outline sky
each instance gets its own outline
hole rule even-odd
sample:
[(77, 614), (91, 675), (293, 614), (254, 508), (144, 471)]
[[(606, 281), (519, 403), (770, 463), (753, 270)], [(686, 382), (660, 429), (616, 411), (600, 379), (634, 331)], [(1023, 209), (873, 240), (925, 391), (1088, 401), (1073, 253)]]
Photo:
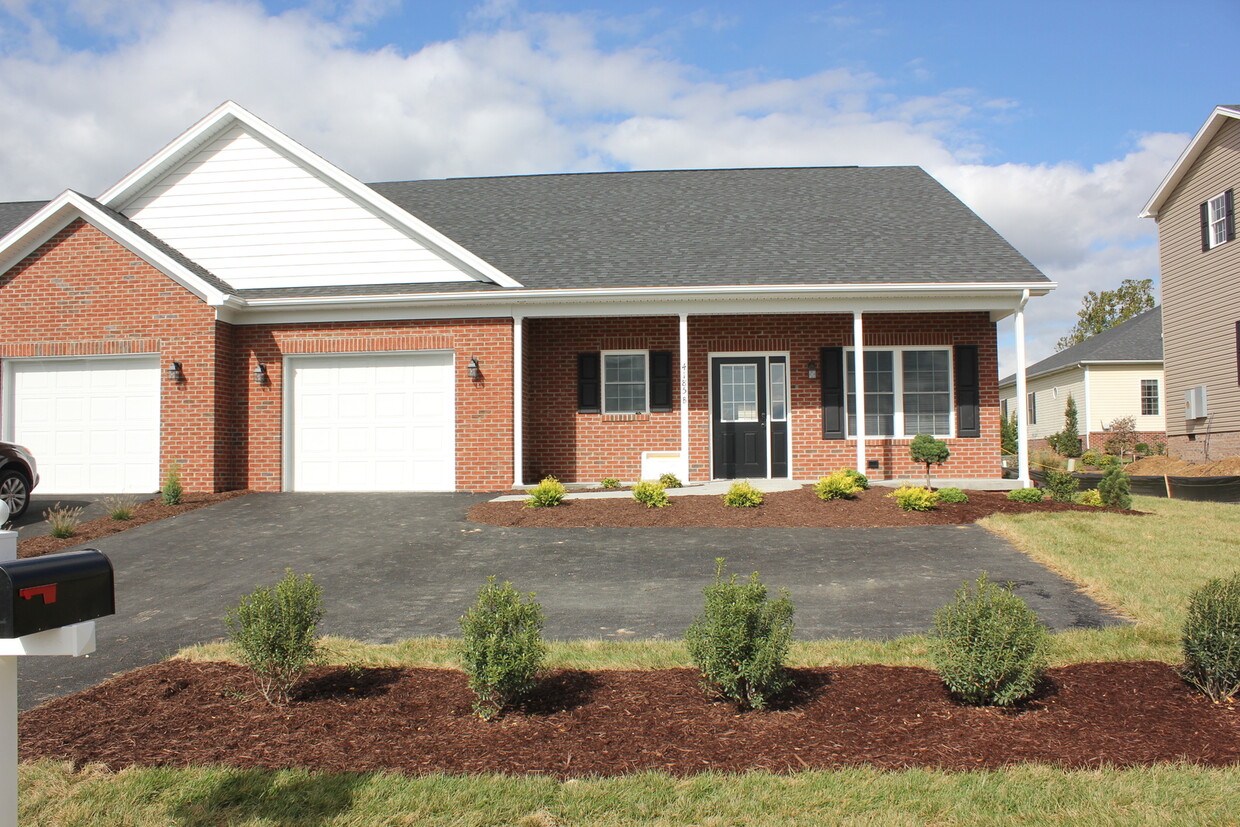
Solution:
[[(1026, 320), (1029, 362), (1048, 356), (1073, 323), (1085, 292), (1115, 288), (1123, 278), (1158, 278), (1155, 224), (1137, 215), (1194, 133), (1217, 104), (1240, 102), (1225, 70), (1240, 28), (1240, 4), (1232, 0), (1086, 0), (1016, 3), (897, 0), (870, 2), (644, 2), (316, 0), (0, 0), (0, 201), (49, 199), (67, 188), (98, 195), (225, 99), (232, 99), (362, 181), (609, 170), (824, 165), (919, 165), (928, 170), (1060, 286), (1047, 297), (1031, 300)], [(1001, 374), (1015, 369), (1010, 319), (1000, 324)]]

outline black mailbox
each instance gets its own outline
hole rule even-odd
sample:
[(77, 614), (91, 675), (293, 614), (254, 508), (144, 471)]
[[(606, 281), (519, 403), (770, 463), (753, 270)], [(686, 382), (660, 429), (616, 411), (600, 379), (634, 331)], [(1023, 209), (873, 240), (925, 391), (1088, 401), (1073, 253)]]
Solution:
[(113, 568), (107, 556), (97, 550), (90, 549), (74, 552), (56, 553), (34, 558), (0, 562), (0, 638), (16, 638), (42, 631), (66, 626), (115, 613)]

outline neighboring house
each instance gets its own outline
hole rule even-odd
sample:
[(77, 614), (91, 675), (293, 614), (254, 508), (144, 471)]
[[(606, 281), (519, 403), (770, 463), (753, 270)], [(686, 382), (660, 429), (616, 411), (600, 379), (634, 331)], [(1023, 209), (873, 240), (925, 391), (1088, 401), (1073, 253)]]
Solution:
[(1237, 239), (1234, 213), (1235, 191), (1240, 185), (1240, 106), (1218, 106), (1192, 140), (1140, 214), (1155, 218), (1158, 227), (1168, 407), (1167, 426), (1169, 451), (1175, 456), (1197, 462), (1240, 454), (1240, 243)]
[(1014, 374), (999, 381), (1001, 414), (1013, 412), (1026, 420), (1028, 437), (1041, 447), (1046, 447), (1045, 438), (1064, 429), (1066, 400), (1071, 396), (1077, 407), (1079, 431), (1085, 448), (1103, 449), (1108, 436), (1106, 430), (1115, 419), (1133, 416), (1139, 441), (1149, 444), (1165, 441), (1163, 356), (1161, 310), (1155, 307), (1026, 368), (1027, 392), (1023, 404), (1016, 405), (1016, 379)]
[[(848, 465), (882, 479), (919, 474), (906, 446), (917, 432), (934, 432), (952, 445), (944, 477), (999, 478), (996, 322), (1055, 285), (920, 168), (807, 168), (572, 174), (362, 184), (235, 104), (225, 103), (95, 200), (69, 190), (50, 202), (0, 205), (0, 328), (4, 436), (28, 444), (39, 457), (43, 492), (152, 491), (169, 465), (180, 462), (186, 487), (201, 490), (499, 490), (553, 473), (566, 482), (647, 476), (671, 469), (685, 479), (814, 477)], [(864, 354), (862, 375), (850, 369), (858, 343)]]

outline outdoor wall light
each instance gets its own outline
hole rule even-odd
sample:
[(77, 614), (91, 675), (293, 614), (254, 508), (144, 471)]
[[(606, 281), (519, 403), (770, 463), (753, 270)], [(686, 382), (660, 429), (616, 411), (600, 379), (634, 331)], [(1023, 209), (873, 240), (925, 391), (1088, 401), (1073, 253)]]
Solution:
[(254, 378), (257, 385), (266, 385), (269, 381), (267, 370), (264, 364), (259, 363), (254, 372)]
[(167, 373), (170, 380), (177, 383), (185, 382), (185, 376), (182, 369), (182, 364), (177, 361), (172, 361), (167, 369)]
[(477, 357), (471, 357), (467, 369), (468, 374), (471, 379), (476, 380), (481, 377), (481, 372), (480, 363)]
[(807, 372), (808, 378), (812, 379), (817, 378), (818, 363), (814, 360), (809, 360), (807, 367)]

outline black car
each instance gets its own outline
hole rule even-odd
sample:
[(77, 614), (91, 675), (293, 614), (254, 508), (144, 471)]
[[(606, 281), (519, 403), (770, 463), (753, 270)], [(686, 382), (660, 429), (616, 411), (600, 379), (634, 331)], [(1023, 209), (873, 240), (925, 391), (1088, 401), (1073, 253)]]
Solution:
[(35, 459), (26, 448), (12, 443), (0, 442), (0, 500), (9, 506), (11, 520), (20, 517), (29, 506), (31, 492), (39, 481)]

